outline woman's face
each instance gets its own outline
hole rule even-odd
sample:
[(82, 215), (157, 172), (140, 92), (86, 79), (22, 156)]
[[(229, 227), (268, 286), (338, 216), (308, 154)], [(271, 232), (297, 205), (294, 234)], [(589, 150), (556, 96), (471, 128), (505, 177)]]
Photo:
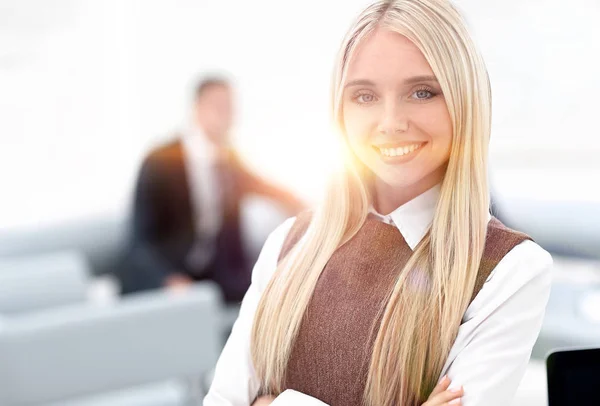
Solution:
[(343, 99), (343, 122), (350, 146), (355, 154), (376, 176), (379, 180), (395, 188), (412, 188), (423, 191), (442, 181), (449, 156), (452, 140), (452, 125), (443, 94), (430, 66), (418, 48), (404, 36), (379, 28), (359, 46), (349, 65)]

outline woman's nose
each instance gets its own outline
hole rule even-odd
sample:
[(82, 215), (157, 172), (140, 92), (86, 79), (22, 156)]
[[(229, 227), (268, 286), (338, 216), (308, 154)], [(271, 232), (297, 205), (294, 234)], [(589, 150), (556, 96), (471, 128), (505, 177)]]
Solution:
[(402, 133), (408, 131), (408, 119), (401, 109), (398, 103), (389, 103), (384, 110), (377, 129), (380, 134), (387, 135), (394, 135), (398, 133)]

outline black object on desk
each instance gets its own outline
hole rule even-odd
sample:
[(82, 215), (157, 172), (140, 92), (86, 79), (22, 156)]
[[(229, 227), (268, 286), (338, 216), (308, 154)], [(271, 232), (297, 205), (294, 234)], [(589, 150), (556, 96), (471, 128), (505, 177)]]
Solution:
[(548, 394), (549, 406), (600, 406), (600, 348), (593, 349), (580, 349), (555, 351), (548, 356), (546, 361), (547, 371)]

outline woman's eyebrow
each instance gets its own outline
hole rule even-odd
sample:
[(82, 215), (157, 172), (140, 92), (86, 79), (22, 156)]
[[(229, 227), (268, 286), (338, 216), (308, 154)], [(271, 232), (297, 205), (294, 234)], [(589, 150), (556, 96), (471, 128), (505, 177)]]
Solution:
[(346, 88), (354, 86), (375, 86), (375, 83), (372, 81), (364, 79), (356, 79), (358, 80), (353, 80), (345, 84), (347, 85), (343, 86)]
[[(420, 76), (415, 76), (405, 79), (403, 83), (406, 85), (409, 85), (421, 82), (437, 82), (437, 78), (432, 75), (418, 75)], [(372, 87), (376, 86), (374, 82), (370, 80), (364, 79), (356, 79), (346, 83), (345, 88), (356, 86), (372, 86)]]
[(437, 78), (435, 76), (431, 75), (418, 75), (420, 76), (416, 76), (408, 78), (404, 81), (404, 84), (409, 85), (409, 84), (413, 84), (421, 82), (433, 82), (431, 81), (437, 82)]

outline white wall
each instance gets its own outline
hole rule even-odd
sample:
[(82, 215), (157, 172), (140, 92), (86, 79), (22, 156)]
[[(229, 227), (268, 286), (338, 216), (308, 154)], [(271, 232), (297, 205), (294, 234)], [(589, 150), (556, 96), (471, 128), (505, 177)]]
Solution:
[[(0, 0), (0, 228), (32, 226), (101, 214), (122, 215), (127, 207), (138, 166), (147, 149), (164, 139), (185, 120), (190, 87), (198, 73), (223, 68), (237, 78), (240, 112), (236, 136), (243, 153), (256, 169), (291, 187), (308, 199), (315, 199), (324, 183), (322, 173), (330, 162), (328, 123), (329, 80), (334, 54), (350, 20), (366, 2), (361, 0), (307, 0), (300, 2), (274, 1), (126, 0)], [(494, 127), (492, 141), (493, 181), (502, 198), (521, 197), (595, 202), (600, 203), (600, 188), (590, 186), (600, 178), (600, 131), (597, 124), (600, 62), (600, 3), (594, 0), (509, 0), (502, 2), (487, 0), (461, 0), (460, 4), (486, 57), (494, 89)]]

